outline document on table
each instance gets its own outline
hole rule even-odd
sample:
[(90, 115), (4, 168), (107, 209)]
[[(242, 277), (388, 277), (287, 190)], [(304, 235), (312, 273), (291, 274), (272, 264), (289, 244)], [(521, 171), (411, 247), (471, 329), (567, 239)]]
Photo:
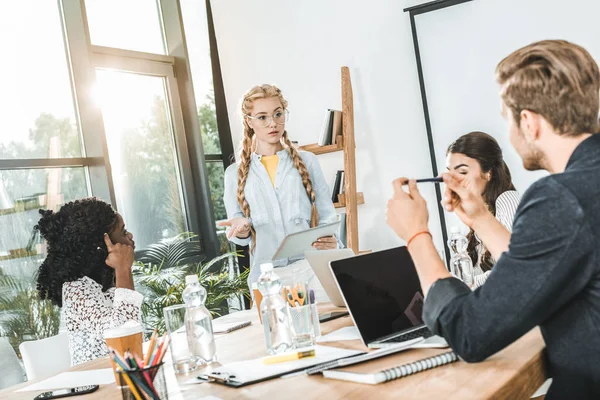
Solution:
[(315, 345), (314, 349), (317, 356), (309, 358), (275, 364), (264, 364), (262, 358), (228, 364), (217, 368), (209, 373), (209, 375), (216, 375), (229, 378), (224, 383), (233, 386), (241, 386), (251, 383), (280, 376), (287, 373), (296, 371), (338, 359), (365, 353), (361, 351), (344, 349), (332, 347)]
[(56, 389), (71, 388), (82, 386), (108, 384), (116, 383), (115, 382), (114, 374), (112, 368), (105, 368), (107, 369), (102, 369), (83, 371), (76, 371), (64, 372), (34, 384), (30, 385), (16, 391), (18, 392), (31, 391), (52, 390)]
[(344, 327), (334, 331), (326, 335), (321, 336), (315, 340), (319, 343), (337, 341), (360, 340), (361, 337), (357, 327), (355, 326), (347, 326), (349, 327)]

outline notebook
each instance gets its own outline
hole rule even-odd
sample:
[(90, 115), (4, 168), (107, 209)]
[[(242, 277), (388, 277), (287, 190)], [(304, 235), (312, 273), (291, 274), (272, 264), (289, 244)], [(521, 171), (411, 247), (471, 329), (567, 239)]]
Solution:
[(293, 361), (266, 365), (263, 363), (262, 358), (237, 362), (221, 366), (207, 373), (197, 377), (200, 381), (204, 381), (223, 384), (230, 387), (240, 387), (259, 382), (275, 378), (287, 374), (301, 370), (305, 370), (310, 367), (342, 358), (363, 354), (361, 351), (337, 348), (333, 347), (316, 345), (314, 348), (317, 356)]
[(326, 363), (317, 365), (306, 370), (306, 374), (311, 375), (317, 374), (329, 370), (344, 366), (348, 366), (357, 364), (372, 360), (413, 348), (414, 345), (424, 340), (423, 338), (415, 338), (394, 347), (383, 348), (367, 353), (336, 360)]
[(391, 368), (378, 371), (371, 373), (365, 373), (337, 370), (329, 370), (323, 371), (323, 376), (326, 378), (342, 380), (373, 385), (394, 380), (420, 372), (458, 361), (458, 357), (452, 350), (438, 355), (422, 359), (416, 361)]

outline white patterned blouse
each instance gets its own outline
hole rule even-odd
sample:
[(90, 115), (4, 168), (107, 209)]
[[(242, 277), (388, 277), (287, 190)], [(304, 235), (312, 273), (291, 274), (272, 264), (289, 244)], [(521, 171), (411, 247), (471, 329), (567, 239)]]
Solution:
[[(513, 190), (502, 192), (502, 194), (496, 199), (495, 209), (496, 207), (496, 219), (511, 233), (514, 217), (520, 201), (520, 196), (518, 192)], [(485, 282), (492, 270), (484, 272), (480, 266), (481, 259), (487, 250), (480, 240), (477, 247), (478, 255), (478, 261), (474, 268), (474, 288), (482, 286)]]
[(141, 294), (133, 290), (121, 288), (111, 288), (103, 293), (101, 285), (88, 277), (84, 277), (75, 281), (63, 283), (63, 320), (68, 334), (72, 365), (77, 365), (105, 355), (108, 351), (103, 338), (103, 332), (107, 329), (117, 327), (129, 320), (140, 321), (140, 310), (143, 299)]

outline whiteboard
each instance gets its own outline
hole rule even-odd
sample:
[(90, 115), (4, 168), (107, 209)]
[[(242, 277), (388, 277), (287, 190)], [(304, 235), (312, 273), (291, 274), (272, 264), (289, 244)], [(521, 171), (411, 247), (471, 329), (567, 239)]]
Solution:
[[(533, 172), (525, 171), (520, 158), (509, 142), (508, 128), (500, 113), (501, 101), (494, 75), (497, 64), (510, 53), (535, 41), (547, 39), (564, 39), (582, 46), (590, 52), (597, 62), (600, 58), (600, 24), (597, 19), (600, 12), (600, 2), (585, 0), (476, 0), (423, 14), (415, 15), (415, 20), (435, 151), (435, 157), (440, 173), (446, 170), (446, 150), (450, 143), (463, 134), (477, 130), (483, 131), (495, 137), (503, 150), (504, 158), (510, 168), (514, 183), (521, 195), (534, 182), (548, 173), (541, 171)], [(454, 214), (445, 213), (447, 228), (458, 225), (465, 228)]]

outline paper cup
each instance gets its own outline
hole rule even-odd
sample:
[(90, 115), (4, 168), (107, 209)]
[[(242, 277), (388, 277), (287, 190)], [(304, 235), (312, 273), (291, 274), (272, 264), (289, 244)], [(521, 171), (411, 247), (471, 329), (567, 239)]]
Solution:
[[(123, 356), (124, 352), (128, 351), (133, 355), (143, 360), (143, 355), (142, 344), (143, 338), (142, 327), (140, 323), (135, 321), (129, 321), (118, 327), (108, 329), (104, 331), (104, 337), (107, 347), (114, 350)], [(111, 358), (111, 362), (115, 376), (115, 382), (119, 385), (119, 377), (116, 371), (116, 365)]]

